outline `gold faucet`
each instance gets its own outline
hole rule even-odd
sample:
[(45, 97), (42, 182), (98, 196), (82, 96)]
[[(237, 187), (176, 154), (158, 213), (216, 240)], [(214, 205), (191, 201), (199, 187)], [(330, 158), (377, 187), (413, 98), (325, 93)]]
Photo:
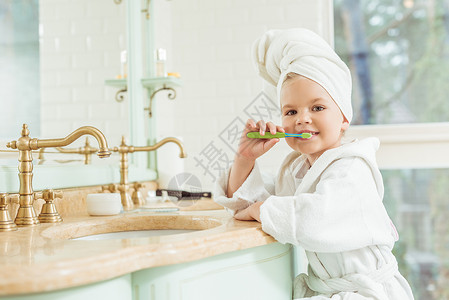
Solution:
[(120, 154), (120, 183), (117, 188), (121, 195), (121, 199), (124, 210), (129, 210), (133, 208), (134, 204), (138, 206), (143, 205), (143, 200), (139, 193), (139, 188), (143, 186), (140, 184), (134, 184), (133, 189), (135, 190), (133, 194), (134, 195), (133, 200), (129, 194), (130, 185), (128, 181), (128, 153), (139, 152), (145, 151), (146, 152), (155, 150), (167, 143), (170, 142), (174, 143), (178, 145), (180, 149), (180, 157), (183, 158), (187, 157), (182, 142), (176, 138), (172, 137), (165, 138), (153, 145), (147, 146), (130, 146), (126, 145), (125, 137), (123, 135), (120, 147), (115, 147), (111, 150)]
[(81, 127), (77, 129), (64, 138), (56, 139), (44, 139), (30, 138), (29, 133), (28, 126), (24, 123), (23, 126), (20, 138), (16, 141), (9, 142), (7, 145), (8, 148), (17, 149), (19, 150), (19, 179), (20, 183), (19, 194), (19, 200), (20, 206), (15, 219), (15, 223), (19, 226), (33, 226), (39, 223), (36, 213), (33, 207), (33, 203), (35, 199), (32, 186), (33, 168), (31, 150), (35, 150), (43, 148), (54, 147), (61, 147), (69, 145), (81, 136), (88, 134), (96, 138), (99, 144), (99, 150), (97, 154), (100, 158), (109, 157), (111, 154), (108, 148), (106, 139), (101, 131), (94, 127), (88, 126)]

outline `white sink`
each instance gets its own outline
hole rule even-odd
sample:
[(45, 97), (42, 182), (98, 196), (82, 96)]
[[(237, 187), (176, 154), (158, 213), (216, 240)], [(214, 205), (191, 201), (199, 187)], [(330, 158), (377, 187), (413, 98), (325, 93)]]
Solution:
[(161, 236), (178, 234), (194, 232), (199, 230), (179, 229), (162, 229), (158, 230), (149, 230), (127, 231), (115, 232), (99, 234), (85, 236), (83, 237), (74, 238), (71, 240), (98, 240), (117, 239), (140, 238), (156, 236)]
[(77, 222), (69, 222), (49, 227), (42, 231), (41, 235), (46, 238), (53, 239), (76, 240), (100, 240), (123, 239), (151, 237), (171, 235), (194, 232), (209, 229), (223, 225), (221, 221), (212, 217), (197, 215), (155, 215), (128, 214), (109, 217), (86, 218), (85, 220)]

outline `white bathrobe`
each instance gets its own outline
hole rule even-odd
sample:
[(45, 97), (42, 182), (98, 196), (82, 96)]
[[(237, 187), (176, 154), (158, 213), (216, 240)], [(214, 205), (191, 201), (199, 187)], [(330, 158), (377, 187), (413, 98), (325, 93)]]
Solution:
[(294, 299), (335, 299), (408, 300), (413, 298), (410, 287), (397, 268), (397, 262), (391, 251), (398, 235), (382, 203), (384, 189), (381, 175), (375, 159), (375, 153), (379, 146), (379, 141), (373, 137), (359, 141), (355, 141), (327, 151), (321, 155), (311, 168), (306, 158), (294, 152), (286, 157), (274, 182), (267, 182), (256, 164), (246, 180), (230, 199), (226, 197), (226, 193), (229, 171), (220, 178), (214, 193), (214, 200), (232, 212), (243, 209), (255, 202), (264, 201), (260, 209), (262, 229), (281, 243), (289, 243), (302, 246), (305, 250), (309, 262), (308, 275), (302, 274), (295, 279), (294, 292)]

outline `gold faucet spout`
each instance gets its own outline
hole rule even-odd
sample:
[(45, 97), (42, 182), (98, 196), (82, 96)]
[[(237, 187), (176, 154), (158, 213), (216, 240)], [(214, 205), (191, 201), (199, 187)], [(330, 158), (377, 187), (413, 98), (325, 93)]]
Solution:
[(170, 142), (174, 143), (178, 145), (180, 149), (180, 158), (186, 158), (187, 156), (186, 151), (185, 153), (184, 147), (182, 143), (179, 139), (172, 137), (168, 137), (166, 138), (165, 138), (153, 145), (147, 146), (139, 146), (141, 147), (136, 146), (134, 147), (134, 151), (153, 151), (159, 148), (163, 145)]
[(98, 142), (99, 146), (99, 150), (97, 154), (100, 158), (110, 157), (111, 153), (109, 150), (107, 142), (105, 137), (101, 131), (94, 127), (90, 126), (84, 126), (77, 129), (64, 138), (56, 139), (39, 139), (35, 140), (37, 148), (60, 147), (66, 146), (72, 143), (80, 137), (84, 135), (92, 135)]

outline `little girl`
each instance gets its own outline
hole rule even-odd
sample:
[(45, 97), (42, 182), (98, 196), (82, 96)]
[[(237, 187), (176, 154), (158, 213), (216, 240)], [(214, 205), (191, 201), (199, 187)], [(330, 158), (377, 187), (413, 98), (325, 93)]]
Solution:
[[(255, 44), (254, 52), (259, 72), (262, 77), (277, 87), (282, 113), (282, 127), (271, 122), (248, 120), (232, 168), (219, 180), (214, 196), (217, 202), (233, 212), (236, 219), (261, 221), (263, 230), (280, 242), (303, 246), (309, 262), (308, 275), (302, 273), (294, 280), (294, 299), (335, 300), (367, 299), (374, 300), (409, 300), (413, 298), (410, 287), (398, 270), (396, 259), (391, 251), (398, 235), (382, 203), (384, 189), (381, 175), (375, 159), (375, 153), (379, 146), (379, 140), (372, 138), (342, 144), (341, 139), (352, 118), (351, 95), (351, 78), (349, 70), (329, 45), (315, 33), (305, 29), (267, 31)], [(265, 183), (255, 160), (274, 146), (280, 139), (248, 139), (245, 134), (252, 131), (266, 132), (311, 133), (312, 138), (286, 138), (287, 143), (294, 151), (286, 157), (273, 184)]]

